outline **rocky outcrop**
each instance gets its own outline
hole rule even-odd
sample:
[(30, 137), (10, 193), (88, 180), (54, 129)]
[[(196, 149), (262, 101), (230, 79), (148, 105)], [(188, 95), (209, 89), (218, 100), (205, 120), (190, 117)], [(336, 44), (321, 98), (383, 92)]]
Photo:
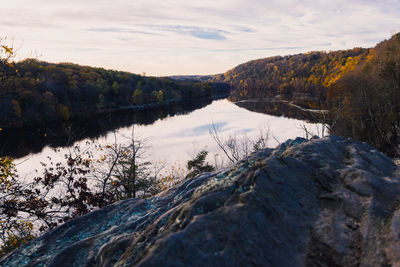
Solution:
[(223, 266), (391, 266), (400, 266), (400, 188), (399, 169), (391, 160), (370, 146), (353, 140), (331, 136), (326, 138), (309, 140), (299, 139), (287, 141), (274, 150), (266, 149), (240, 162), (233, 167), (219, 172), (204, 174), (147, 200), (132, 199), (120, 202), (73, 220), (25, 245), (1, 261), (2, 266)]

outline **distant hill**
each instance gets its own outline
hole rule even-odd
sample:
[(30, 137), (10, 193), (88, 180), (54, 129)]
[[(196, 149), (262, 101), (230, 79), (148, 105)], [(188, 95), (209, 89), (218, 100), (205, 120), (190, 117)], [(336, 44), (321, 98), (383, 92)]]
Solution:
[(282, 99), (306, 108), (317, 109), (329, 109), (329, 115), (321, 122), (329, 124), (331, 134), (349, 137), (364, 141), (392, 156), (400, 156), (400, 32), (388, 40), (384, 40), (373, 48), (359, 48), (330, 52), (312, 52), (284, 57), (278, 56), (255, 60), (244, 63), (222, 74), (216, 75), (210, 80), (228, 83), (232, 86), (230, 99), (234, 101), (258, 98), (271, 98), (275, 101)]
[(224, 73), (213, 76), (210, 81), (228, 83), (232, 86), (230, 99), (234, 101), (265, 98), (275, 101), (283, 100), (307, 109), (329, 109), (329, 116), (325, 117), (323, 123), (330, 124), (330, 133), (349, 137), (364, 141), (392, 156), (400, 156), (400, 32), (388, 40), (384, 40), (373, 48), (355, 48), (347, 50), (328, 52), (320, 52), (316, 51), (307, 53), (287, 56), (278, 56), (254, 60), (242, 64)]
[[(312, 52), (301, 54), (286, 56), (278, 56), (254, 60), (244, 63), (222, 74), (216, 75), (212, 78), (212, 81), (224, 82), (228, 83), (232, 86), (231, 99), (236, 101), (245, 99), (256, 98), (262, 98), (280, 95), (288, 99), (301, 96), (321, 100), (325, 100), (327, 89), (346, 72), (353, 69), (361, 60), (365, 56), (369, 53), (370, 49), (358, 48), (332, 52)], [(315, 106), (310, 106), (310, 108), (315, 108)]]

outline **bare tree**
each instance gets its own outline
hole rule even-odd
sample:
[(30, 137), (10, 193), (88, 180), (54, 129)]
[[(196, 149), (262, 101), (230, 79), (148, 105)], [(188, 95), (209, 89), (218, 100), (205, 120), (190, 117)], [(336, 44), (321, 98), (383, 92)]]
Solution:
[(250, 138), (245, 135), (239, 138), (236, 134), (230, 135), (226, 141), (221, 139), (216, 125), (213, 123), (209, 131), (210, 135), (227, 158), (232, 164), (238, 161), (256, 151), (266, 147), (269, 137), (269, 127), (267, 126), (260, 127), (258, 136), (255, 138)]
[(114, 144), (110, 144), (105, 146), (100, 146), (100, 150), (105, 152), (95, 164), (96, 166), (93, 171), (93, 175), (100, 184), (101, 188), (101, 195), (105, 200), (109, 199), (108, 195), (112, 195), (112, 201), (128, 198), (134, 198), (139, 196), (138, 193), (141, 193), (142, 197), (148, 196), (153, 182), (151, 163), (146, 160), (146, 139), (142, 139), (135, 137), (135, 129), (133, 126), (130, 136), (122, 136), (118, 140), (116, 132), (114, 135)]
[(313, 136), (312, 134), (309, 130), (305, 124), (302, 124), (298, 127), (303, 131), (305, 139), (309, 140), (307, 139), (309, 139)]

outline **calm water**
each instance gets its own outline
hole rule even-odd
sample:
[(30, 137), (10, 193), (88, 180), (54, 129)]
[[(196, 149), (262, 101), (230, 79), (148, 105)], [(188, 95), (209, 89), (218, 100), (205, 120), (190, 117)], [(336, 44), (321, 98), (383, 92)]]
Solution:
[[(257, 113), (242, 108), (226, 100), (217, 100), (206, 106), (187, 114), (167, 115), (161, 119), (153, 120), (152, 124), (146, 125), (135, 125), (134, 129), (136, 138), (146, 139), (147, 149), (147, 158), (151, 161), (160, 160), (169, 164), (184, 166), (186, 161), (191, 158), (199, 151), (204, 148), (210, 151), (209, 159), (210, 163), (222, 155), (209, 133), (209, 129), (214, 123), (218, 128), (221, 139), (226, 139), (231, 135), (252, 137), (258, 135), (260, 127), (269, 127), (270, 136), (268, 146), (273, 147), (289, 138), (302, 137), (304, 133), (300, 126), (304, 123), (309, 130), (316, 134), (322, 127), (318, 124), (312, 124), (300, 120)], [(63, 159), (63, 154), (68, 151), (68, 147), (59, 147), (60, 152), (55, 152), (53, 147), (47, 146), (37, 153), (33, 152), (16, 160), (18, 171), (21, 177), (31, 177), (35, 175), (34, 170), (40, 168), (40, 162), (48, 162), (48, 156), (55, 161)], [(133, 125), (117, 128), (115, 132), (111, 131), (96, 136), (96, 142), (102, 144), (113, 144), (116, 137), (119, 142), (127, 142), (126, 136), (131, 136)], [(89, 138), (74, 142), (84, 147)]]

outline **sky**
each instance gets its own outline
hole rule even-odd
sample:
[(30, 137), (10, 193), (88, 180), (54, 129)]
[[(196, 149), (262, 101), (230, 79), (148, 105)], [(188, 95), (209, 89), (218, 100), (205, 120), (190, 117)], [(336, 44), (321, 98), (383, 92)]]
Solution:
[(17, 49), (18, 59), (32, 57), (51, 62), (71, 62), (80, 64), (155, 76), (203, 74), (211, 74), (222, 73), (244, 62), (254, 59), (278, 55), (295, 54), (318, 50), (327, 51), (357, 47), (370, 47), (400, 31), (400, 0), (298, 0), (165, 0), (18, 0), (10, 1), (0, 0), (0, 37)]

